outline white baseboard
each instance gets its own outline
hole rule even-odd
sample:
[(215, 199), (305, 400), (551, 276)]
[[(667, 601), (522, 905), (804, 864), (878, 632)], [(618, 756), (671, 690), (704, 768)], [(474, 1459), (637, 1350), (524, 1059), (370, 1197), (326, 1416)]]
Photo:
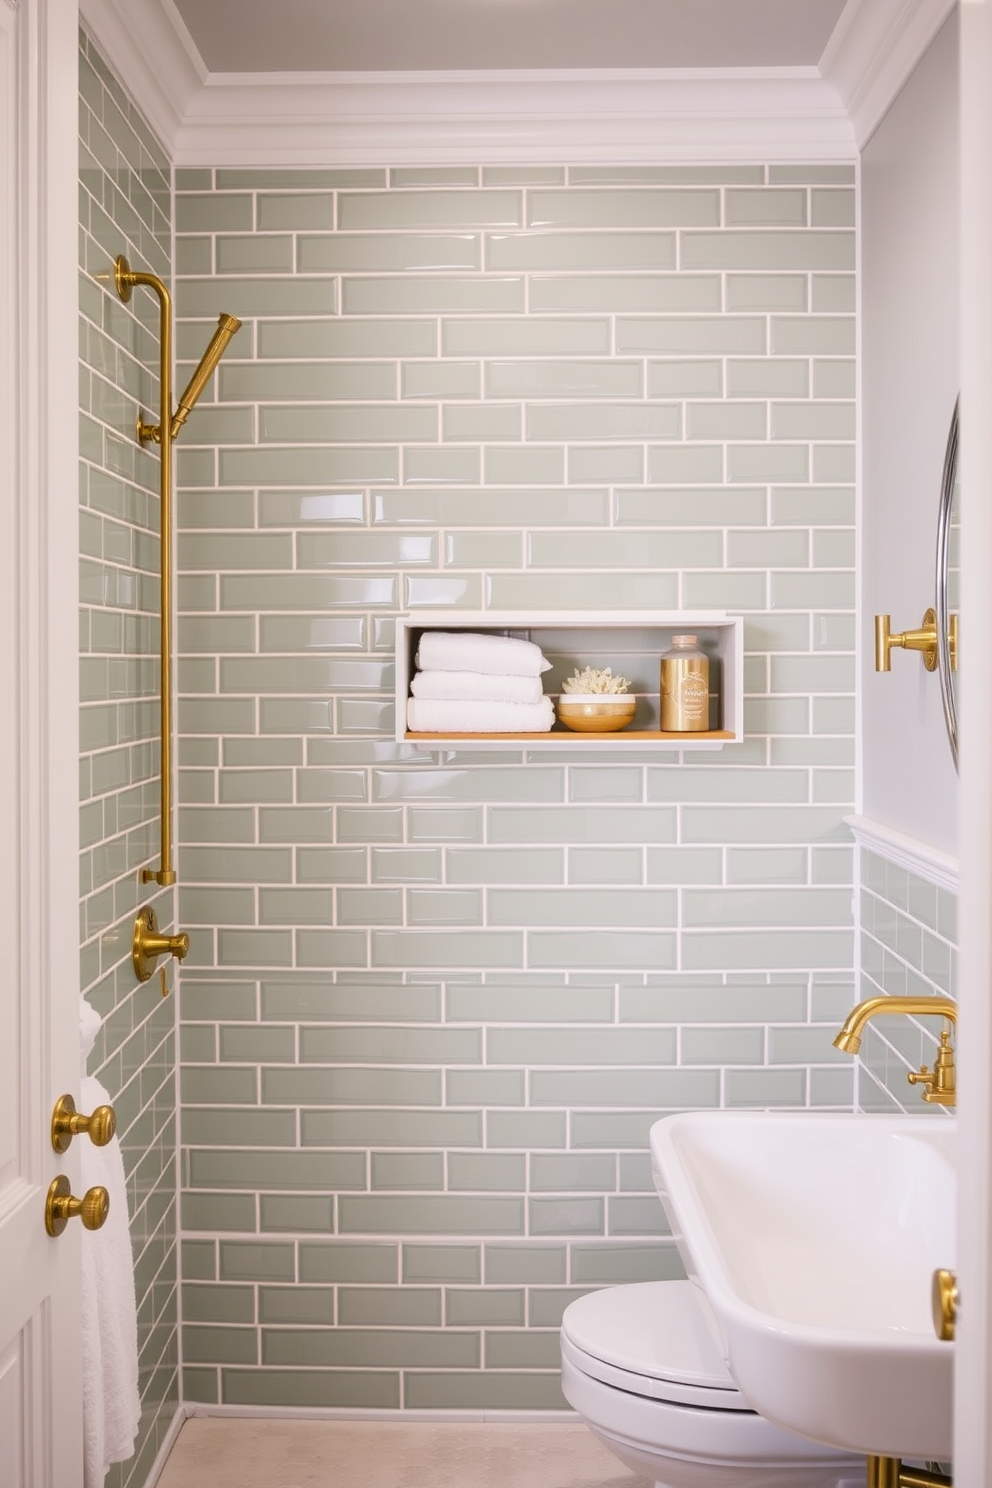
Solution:
[[(396, 1410), (307, 1407), (276, 1407), (229, 1405), (209, 1403), (190, 1403), (182, 1407), (184, 1418), (221, 1417), (247, 1419), (293, 1419), (351, 1421), (387, 1421), (397, 1423), (568, 1424), (579, 1421), (580, 1417), (573, 1410), (507, 1411)], [(153, 1488), (154, 1478), (150, 1478), (145, 1488)]]
[(191, 1413), (187, 1407), (180, 1405), (174, 1415), (158, 1453), (151, 1466), (145, 1480), (144, 1488), (154, 1488), (162, 1473), (169, 1455), (183, 1425)]

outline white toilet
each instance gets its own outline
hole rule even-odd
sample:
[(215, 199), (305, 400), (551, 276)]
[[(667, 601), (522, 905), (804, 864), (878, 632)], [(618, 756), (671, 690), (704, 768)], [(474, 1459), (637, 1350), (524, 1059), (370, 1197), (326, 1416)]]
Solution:
[(652, 1479), (658, 1488), (865, 1488), (865, 1459), (821, 1446), (775, 1426), (750, 1408), (737, 1389), (711, 1335), (698, 1291), (686, 1280), (617, 1286), (583, 1296), (566, 1307), (561, 1331), (563, 1395), (607, 1447), (634, 1472)]

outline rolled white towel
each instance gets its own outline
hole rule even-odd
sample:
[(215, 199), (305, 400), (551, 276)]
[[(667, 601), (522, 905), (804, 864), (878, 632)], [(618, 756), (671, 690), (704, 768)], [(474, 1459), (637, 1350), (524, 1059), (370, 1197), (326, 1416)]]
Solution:
[[(98, 1184), (108, 1190), (111, 1206), (103, 1229), (82, 1235), (81, 1291), (84, 1488), (102, 1488), (110, 1464), (131, 1458), (141, 1417), (135, 1291), (127, 1205), (126, 1181), (119, 1141), (116, 1135), (107, 1146), (99, 1147), (79, 1139), (81, 1191)], [(100, 1014), (84, 999), (80, 999), (80, 1109), (89, 1112), (111, 1100), (100, 1081), (86, 1075), (86, 1064), (102, 1025)]]
[(550, 731), (554, 722), (554, 708), (550, 697), (544, 697), (537, 703), (492, 702), (466, 699), (457, 700), (410, 698), (407, 704), (407, 727), (413, 733), (541, 733)]
[[(109, 1465), (131, 1458), (141, 1418), (135, 1291), (128, 1217), (125, 1171), (117, 1137), (100, 1149), (86, 1140), (80, 1147), (80, 1179), (83, 1190), (98, 1184), (106, 1188), (110, 1196), (109, 1214), (102, 1229), (82, 1236), (82, 1270), (84, 1466), (84, 1488), (102, 1488)], [(93, 1077), (81, 1080), (81, 1108), (87, 1111), (110, 1101), (105, 1088)]]
[(490, 674), (537, 676), (550, 669), (552, 664), (546, 659), (538, 646), (527, 640), (484, 633), (433, 631), (425, 631), (420, 638), (416, 663), (421, 670), (471, 671)]
[(411, 692), (414, 697), (453, 700), (474, 700), (496, 702), (537, 703), (543, 695), (541, 679), (537, 676), (506, 675), (468, 671), (425, 670), (416, 673), (411, 682)]

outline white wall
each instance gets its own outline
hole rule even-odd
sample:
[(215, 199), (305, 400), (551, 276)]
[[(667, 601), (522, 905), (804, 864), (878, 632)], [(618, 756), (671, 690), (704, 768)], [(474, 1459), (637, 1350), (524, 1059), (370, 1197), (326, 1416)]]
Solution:
[(943, 850), (956, 851), (957, 783), (947, 743), (936, 674), (926, 674), (919, 656), (894, 650), (891, 674), (875, 674), (872, 659), (874, 613), (890, 612), (894, 630), (917, 628), (934, 595), (934, 550), (939, 489), (948, 425), (958, 388), (958, 26), (956, 14), (948, 20), (865, 149), (862, 162), (863, 345), (862, 644), (863, 814)]

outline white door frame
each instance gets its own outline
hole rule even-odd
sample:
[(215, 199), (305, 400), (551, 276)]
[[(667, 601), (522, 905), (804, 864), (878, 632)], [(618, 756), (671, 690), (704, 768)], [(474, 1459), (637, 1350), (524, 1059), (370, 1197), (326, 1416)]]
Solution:
[(957, 1268), (961, 1301), (955, 1364), (955, 1483), (958, 1488), (986, 1488), (992, 1463), (992, 1142), (992, 647), (992, 319), (992, 5), (989, 0), (963, 0), (961, 15), (961, 164), (962, 526), (962, 699), (961, 714), (960, 909), (961, 1095), (959, 1111), (961, 1183), (958, 1210), (959, 1248)]
[(75, 0), (0, 0), (5, 50), (4, 195), (4, 343), (0, 351), (0, 535), (0, 678), (3, 843), (0, 847), (2, 949), (0, 1078), (6, 1083), (0, 1171), (0, 1488), (79, 1488), (82, 1472), (78, 1225), (56, 1242), (44, 1233), (45, 1193), (56, 1172), (76, 1177), (76, 1162), (57, 1158), (48, 1135), (54, 1101), (63, 1091), (77, 1093), (79, 1072), (78, 869), (78, 600), (77, 165), (78, 13)]

